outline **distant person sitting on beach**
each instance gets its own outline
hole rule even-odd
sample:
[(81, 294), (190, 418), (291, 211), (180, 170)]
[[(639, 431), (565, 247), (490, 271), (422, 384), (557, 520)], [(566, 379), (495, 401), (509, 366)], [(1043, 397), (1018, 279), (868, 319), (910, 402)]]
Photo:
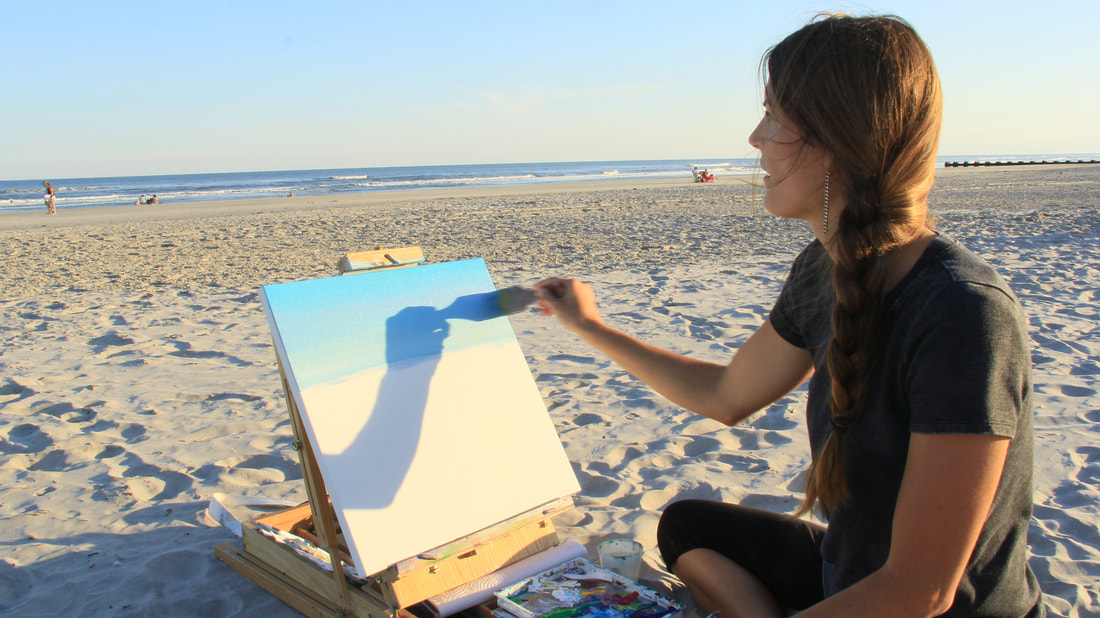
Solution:
[(146, 204), (155, 204), (159, 203), (158, 197), (155, 193), (152, 197), (145, 201)]
[[(1044, 616), (1043, 596), (1028, 562), (1027, 540), (1032, 511), (1033, 419), (1028, 323), (1020, 303), (1002, 277), (982, 259), (933, 227), (928, 215), (928, 195), (934, 179), (942, 113), (941, 87), (929, 50), (910, 26), (895, 17), (819, 17), (766, 52), (764, 114), (748, 141), (760, 152), (765, 210), (780, 217), (805, 221), (814, 237), (796, 259), (768, 317), (724, 365), (653, 347), (604, 323), (591, 287), (574, 279), (548, 278), (535, 285), (541, 305), (567, 328), (674, 403), (732, 427), (806, 384), (806, 420), (810, 460), (801, 507), (792, 514), (709, 500), (682, 499), (665, 506), (655, 533), (664, 564), (684, 582), (702, 610), (724, 617), (783, 616), (806, 608), (805, 616)], [(826, 525), (800, 517), (816, 510)]]
[(53, 215), (56, 214), (55, 198), (55, 191), (50, 183), (46, 181), (42, 183), (46, 190), (44, 197), (44, 201), (49, 215)]
[(693, 177), (695, 182), (700, 182), (700, 174), (697, 167), (693, 167)]
[(708, 182), (713, 181), (716, 177), (705, 169), (700, 173), (697, 168), (693, 168), (693, 173), (695, 182)]

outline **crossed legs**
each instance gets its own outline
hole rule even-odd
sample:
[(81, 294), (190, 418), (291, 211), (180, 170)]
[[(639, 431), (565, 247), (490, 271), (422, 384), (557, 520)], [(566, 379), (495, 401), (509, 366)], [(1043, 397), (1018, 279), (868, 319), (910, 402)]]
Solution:
[(698, 604), (707, 612), (720, 611), (721, 618), (735, 618), (741, 616), (783, 616), (786, 609), (803, 609), (823, 599), (820, 543), (825, 531), (824, 527), (786, 515), (735, 505), (703, 500), (685, 500), (670, 504), (662, 515), (658, 530), (658, 543), (665, 563), (686, 585)]

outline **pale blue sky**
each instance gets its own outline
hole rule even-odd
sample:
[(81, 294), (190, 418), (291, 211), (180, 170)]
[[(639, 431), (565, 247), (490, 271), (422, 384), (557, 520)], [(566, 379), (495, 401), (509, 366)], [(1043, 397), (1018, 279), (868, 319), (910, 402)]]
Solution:
[(745, 139), (760, 115), (759, 59), (764, 51), (820, 11), (895, 13), (912, 22), (932, 49), (945, 88), (945, 119), (941, 155), (1100, 152), (1100, 66), (1095, 55), (1100, 3), (1094, 0), (968, 2), (961, 0), (826, 2), (775, 0), (752, 2), (292, 2), (66, 2), (5, 0), (0, 6), (0, 65), (6, 86), (0, 101), (0, 179), (10, 179), (469, 163), (735, 157), (754, 156)]

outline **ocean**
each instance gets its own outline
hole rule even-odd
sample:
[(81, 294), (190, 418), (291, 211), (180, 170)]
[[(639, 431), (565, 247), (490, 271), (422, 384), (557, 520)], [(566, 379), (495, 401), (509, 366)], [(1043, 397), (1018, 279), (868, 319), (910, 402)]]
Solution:
[[(156, 195), (161, 204), (265, 197), (325, 195), (343, 193), (565, 182), (592, 182), (627, 179), (691, 177), (692, 168), (705, 169), (719, 176), (752, 174), (757, 168), (757, 158), (730, 158), (723, 159), (529, 163), (356, 168), (88, 178), (49, 178), (0, 182), (0, 211), (44, 209), (42, 180), (48, 180), (55, 189), (57, 208), (73, 208), (126, 205)], [(939, 157), (939, 165), (951, 161), (1007, 161), (1100, 159), (1100, 155), (1012, 155)]]

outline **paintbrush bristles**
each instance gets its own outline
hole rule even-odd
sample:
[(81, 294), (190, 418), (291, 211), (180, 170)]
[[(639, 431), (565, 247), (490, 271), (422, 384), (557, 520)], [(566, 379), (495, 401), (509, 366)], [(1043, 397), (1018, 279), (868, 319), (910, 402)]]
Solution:
[(533, 304), (537, 299), (533, 289), (526, 288), (519, 286), (513, 286), (497, 291), (497, 301), (498, 307), (502, 315), (509, 315), (514, 314), (527, 308)]

